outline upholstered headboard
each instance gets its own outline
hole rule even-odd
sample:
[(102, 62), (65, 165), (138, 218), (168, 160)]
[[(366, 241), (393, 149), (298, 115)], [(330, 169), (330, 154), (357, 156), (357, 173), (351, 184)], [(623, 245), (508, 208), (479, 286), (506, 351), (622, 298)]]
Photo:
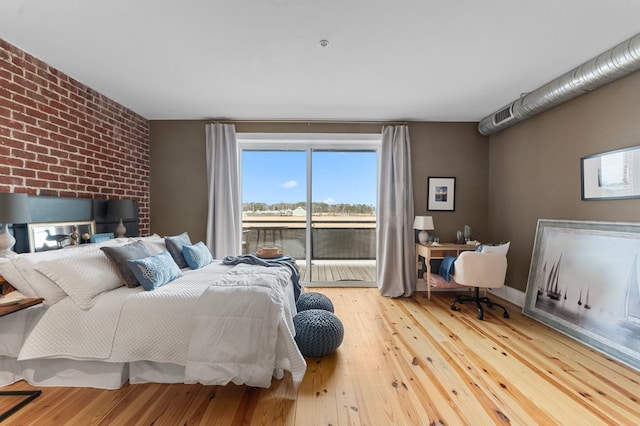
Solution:
[[(118, 222), (106, 217), (106, 213), (108, 200), (100, 199), (74, 198), (42, 196), (29, 196), (29, 204), (32, 222), (42, 223), (51, 222), (96, 221), (96, 233), (113, 232)], [(26, 224), (15, 224), (13, 228), (16, 243), (13, 250), (18, 253), (30, 252), (27, 228)], [(124, 224), (127, 230), (126, 235), (131, 236), (137, 236), (139, 231), (138, 226), (138, 203), (134, 201), (135, 219), (124, 220)]]

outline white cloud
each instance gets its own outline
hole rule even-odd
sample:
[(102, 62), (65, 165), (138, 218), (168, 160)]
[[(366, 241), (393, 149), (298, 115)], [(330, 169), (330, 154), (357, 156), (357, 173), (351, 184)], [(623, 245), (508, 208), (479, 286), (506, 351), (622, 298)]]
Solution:
[(324, 199), (324, 203), (329, 204), (335, 204), (336, 202), (335, 200), (330, 197), (325, 200)]
[(294, 180), (292, 180), (286, 182), (281, 185), (283, 188), (293, 188), (297, 186), (298, 186), (298, 182)]

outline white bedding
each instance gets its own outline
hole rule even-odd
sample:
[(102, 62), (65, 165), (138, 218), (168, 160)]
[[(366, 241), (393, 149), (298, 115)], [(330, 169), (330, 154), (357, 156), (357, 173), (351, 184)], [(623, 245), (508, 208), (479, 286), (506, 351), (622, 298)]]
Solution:
[(260, 387), (269, 387), (273, 373), (281, 368), (291, 371), (295, 389), (301, 383), (307, 364), (295, 345), (291, 307), (287, 304), (286, 290), (291, 277), (288, 269), (279, 267), (271, 268), (240, 264), (207, 288), (197, 303), (194, 316), (194, 326), (190, 342), (185, 372), (186, 383), (223, 384), (230, 382)]
[[(48, 308), (42, 318), (26, 340), (19, 355), (18, 360), (52, 359), (99, 360), (111, 363), (129, 363), (144, 361), (189, 366), (189, 347), (193, 348), (190, 360), (207, 366), (202, 371), (189, 373), (189, 382), (199, 381), (208, 384), (244, 383), (256, 386), (269, 386), (271, 375), (279, 369), (290, 370), (297, 385), (304, 374), (306, 366), (293, 338), (292, 314), (296, 314), (288, 268), (245, 265), (231, 267), (215, 262), (206, 267), (195, 271), (184, 270), (185, 275), (153, 291), (123, 287), (98, 295), (91, 309), (83, 310), (68, 297)], [(238, 374), (230, 368), (228, 362), (219, 362), (225, 348), (255, 350), (253, 362), (262, 366), (255, 371), (271, 368), (268, 383), (263, 374)], [(246, 321), (242, 315), (234, 315), (231, 308), (236, 303), (238, 310), (258, 307), (263, 320), (261, 325), (276, 337), (265, 343), (254, 337), (257, 332), (262, 337), (261, 332), (245, 327)], [(231, 337), (234, 343), (228, 347), (222, 343), (213, 347), (203, 343), (224, 336)], [(238, 298), (238, 288), (229, 290), (240, 282), (242, 296)], [(194, 312), (199, 316), (194, 328)], [(265, 293), (271, 302), (265, 304)], [(237, 352), (235, 356), (240, 358), (244, 355)], [(228, 327), (221, 328), (223, 320)], [(273, 361), (263, 362), (271, 356)], [(250, 286), (248, 279), (255, 280)]]

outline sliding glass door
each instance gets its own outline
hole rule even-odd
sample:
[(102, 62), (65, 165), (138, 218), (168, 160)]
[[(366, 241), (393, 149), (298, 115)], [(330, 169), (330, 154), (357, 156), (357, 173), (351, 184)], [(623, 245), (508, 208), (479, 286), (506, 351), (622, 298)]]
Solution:
[(312, 192), (311, 215), (311, 273), (309, 279), (310, 283), (326, 283), (347, 282), (374, 283), (376, 266), (376, 232), (377, 154), (375, 150), (335, 150), (313, 149), (311, 153), (311, 182)]
[(238, 139), (241, 149), (243, 232), (243, 253), (253, 253), (264, 247), (275, 248), (296, 259), (306, 285), (374, 285), (376, 266), (376, 213), (378, 161), (377, 150), (379, 135), (363, 140), (354, 140), (353, 136), (345, 141), (333, 135), (306, 135), (300, 139), (290, 136), (275, 140), (271, 134), (262, 139), (239, 134)]

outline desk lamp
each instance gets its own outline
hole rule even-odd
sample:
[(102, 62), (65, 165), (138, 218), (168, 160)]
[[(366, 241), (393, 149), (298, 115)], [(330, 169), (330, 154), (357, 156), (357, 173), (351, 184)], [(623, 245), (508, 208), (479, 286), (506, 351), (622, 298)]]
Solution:
[(3, 224), (3, 230), (0, 236), (0, 257), (6, 257), (15, 253), (11, 250), (16, 242), (14, 236), (8, 232), (9, 224), (22, 223), (27, 223), (31, 221), (31, 217), (28, 204), (28, 198), (27, 194), (21, 193), (0, 193), (0, 224)]
[(425, 244), (428, 239), (428, 230), (434, 230), (434, 225), (433, 220), (431, 216), (416, 216), (414, 220), (413, 229), (420, 230), (418, 234), (418, 240), (420, 244)]

